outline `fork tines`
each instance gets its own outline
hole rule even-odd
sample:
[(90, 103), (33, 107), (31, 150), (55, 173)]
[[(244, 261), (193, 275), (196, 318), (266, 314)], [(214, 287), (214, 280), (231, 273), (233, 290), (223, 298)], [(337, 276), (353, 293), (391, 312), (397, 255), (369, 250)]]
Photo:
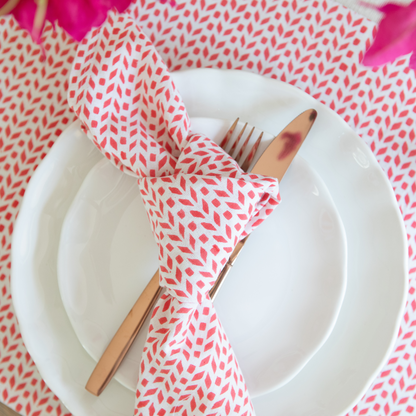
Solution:
[[(234, 154), (243, 136), (248, 123), (246, 123), (239, 133), (234, 141), (230, 141), (230, 140), (239, 121), (239, 118), (237, 118), (228, 131), (225, 136), (220, 145), (230, 156), (234, 158), (237, 163), (241, 166), (242, 170), (247, 171), (251, 164), (262, 139), (263, 135), (263, 131), (260, 135), (252, 147), (249, 153), (243, 163), (242, 158), (248, 144), (255, 129), (255, 127), (253, 127), (244, 142), (237, 154), (234, 157)], [(232, 143), (230, 148), (228, 151), (227, 148), (229, 143)]]

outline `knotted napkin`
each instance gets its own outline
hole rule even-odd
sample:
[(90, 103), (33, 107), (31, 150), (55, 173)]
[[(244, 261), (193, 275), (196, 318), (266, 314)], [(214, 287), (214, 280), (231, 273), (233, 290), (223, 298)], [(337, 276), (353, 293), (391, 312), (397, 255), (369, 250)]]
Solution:
[(254, 410), (238, 363), (220, 323), (208, 293), (238, 241), (247, 235), (271, 213), (279, 201), (278, 180), (242, 172), (233, 159), (207, 137), (197, 134), (191, 135), (189, 117), (167, 69), (151, 42), (130, 18), (111, 14), (102, 27), (92, 32), (79, 46), (70, 79), (69, 104), (79, 117), (88, 136), (113, 164), (126, 173), (137, 176), (140, 191), (159, 250), (160, 270), (160, 285), (166, 287), (165, 293), (157, 303), (152, 316), (142, 357), (136, 397), (135, 415), (254, 415)]

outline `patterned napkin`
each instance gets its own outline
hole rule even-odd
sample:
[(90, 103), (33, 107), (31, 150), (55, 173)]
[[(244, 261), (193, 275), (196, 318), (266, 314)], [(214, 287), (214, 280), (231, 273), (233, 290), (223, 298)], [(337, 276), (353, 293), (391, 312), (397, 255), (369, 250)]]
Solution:
[(163, 415), (173, 413), (183, 415), (254, 415), (253, 407), (235, 356), (220, 323), (208, 293), (236, 244), (262, 222), (279, 203), (278, 180), (242, 172), (234, 160), (208, 138), (198, 134), (191, 135), (188, 115), (167, 69), (152, 44), (129, 17), (110, 15), (105, 24), (90, 34), (79, 46), (70, 79), (69, 104), (79, 117), (87, 134), (112, 163), (126, 173), (137, 176), (140, 190), (159, 249), (160, 283), (167, 290), (155, 307), (142, 357), (136, 397), (135, 415)]

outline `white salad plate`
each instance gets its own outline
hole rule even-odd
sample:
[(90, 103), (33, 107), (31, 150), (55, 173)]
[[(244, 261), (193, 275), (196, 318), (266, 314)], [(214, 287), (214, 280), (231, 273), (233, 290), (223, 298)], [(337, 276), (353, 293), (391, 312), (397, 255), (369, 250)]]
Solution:
[[(251, 397), (262, 395), (283, 385), (295, 376), (323, 344), (333, 328), (341, 306), (346, 286), (346, 239), (341, 220), (324, 183), (302, 158), (298, 156), (291, 166), (280, 187), (282, 201), (267, 221), (252, 234), (244, 251), (232, 269), (215, 302), (216, 309), (242, 369)], [(70, 207), (62, 228), (58, 258), (58, 280), (63, 304), (80, 342), (91, 356), (98, 361), (118, 328), (158, 267), (158, 250), (139, 191), (136, 178), (125, 174), (116, 168), (104, 157), (88, 174)], [(130, 390), (135, 391), (140, 367), (140, 361), (147, 333), (148, 322), (143, 328), (115, 377)], [(191, 119), (192, 132), (203, 133), (219, 144), (232, 123), (220, 119)], [(264, 134), (261, 148), (257, 152), (258, 157), (274, 137), (269, 134)], [(252, 141), (261, 134), (254, 132)], [(244, 128), (242, 123), (236, 130)]]
[[(257, 416), (302, 416), (306, 415), (344, 416), (362, 396), (383, 366), (394, 346), (407, 295), (407, 243), (403, 222), (390, 184), (370, 150), (342, 119), (331, 110), (293, 86), (246, 72), (197, 69), (172, 74), (190, 116), (233, 120), (236, 116), (263, 130), (277, 133), (292, 119), (310, 107), (318, 110), (318, 117), (300, 153), (324, 181), (341, 217), (346, 233), (348, 249), (348, 282), (340, 313), (330, 336), (297, 376), (281, 388), (253, 400)], [(98, 399), (83, 388), (96, 363), (81, 345), (72, 327), (59, 294), (57, 274), (57, 252), (62, 223), (69, 207), (87, 174), (102, 156), (82, 134), (74, 135), (70, 128), (62, 135), (33, 176), (26, 192), (14, 231), (12, 257), (12, 290), (13, 300), (22, 335), (28, 350), (47, 384), (75, 416), (131, 416), (134, 405), (134, 394), (114, 379)]]

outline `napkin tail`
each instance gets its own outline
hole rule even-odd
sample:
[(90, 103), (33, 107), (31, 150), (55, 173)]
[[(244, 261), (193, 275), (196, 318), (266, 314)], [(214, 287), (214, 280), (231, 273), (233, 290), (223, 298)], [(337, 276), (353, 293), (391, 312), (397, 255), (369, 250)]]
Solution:
[(210, 299), (206, 299), (200, 304), (193, 302), (182, 302), (168, 294), (161, 297), (154, 310), (145, 347), (143, 352), (137, 393), (135, 415), (179, 414), (184, 415), (230, 415), (251, 416), (255, 414), (243, 376), (234, 353), (220, 322)]

